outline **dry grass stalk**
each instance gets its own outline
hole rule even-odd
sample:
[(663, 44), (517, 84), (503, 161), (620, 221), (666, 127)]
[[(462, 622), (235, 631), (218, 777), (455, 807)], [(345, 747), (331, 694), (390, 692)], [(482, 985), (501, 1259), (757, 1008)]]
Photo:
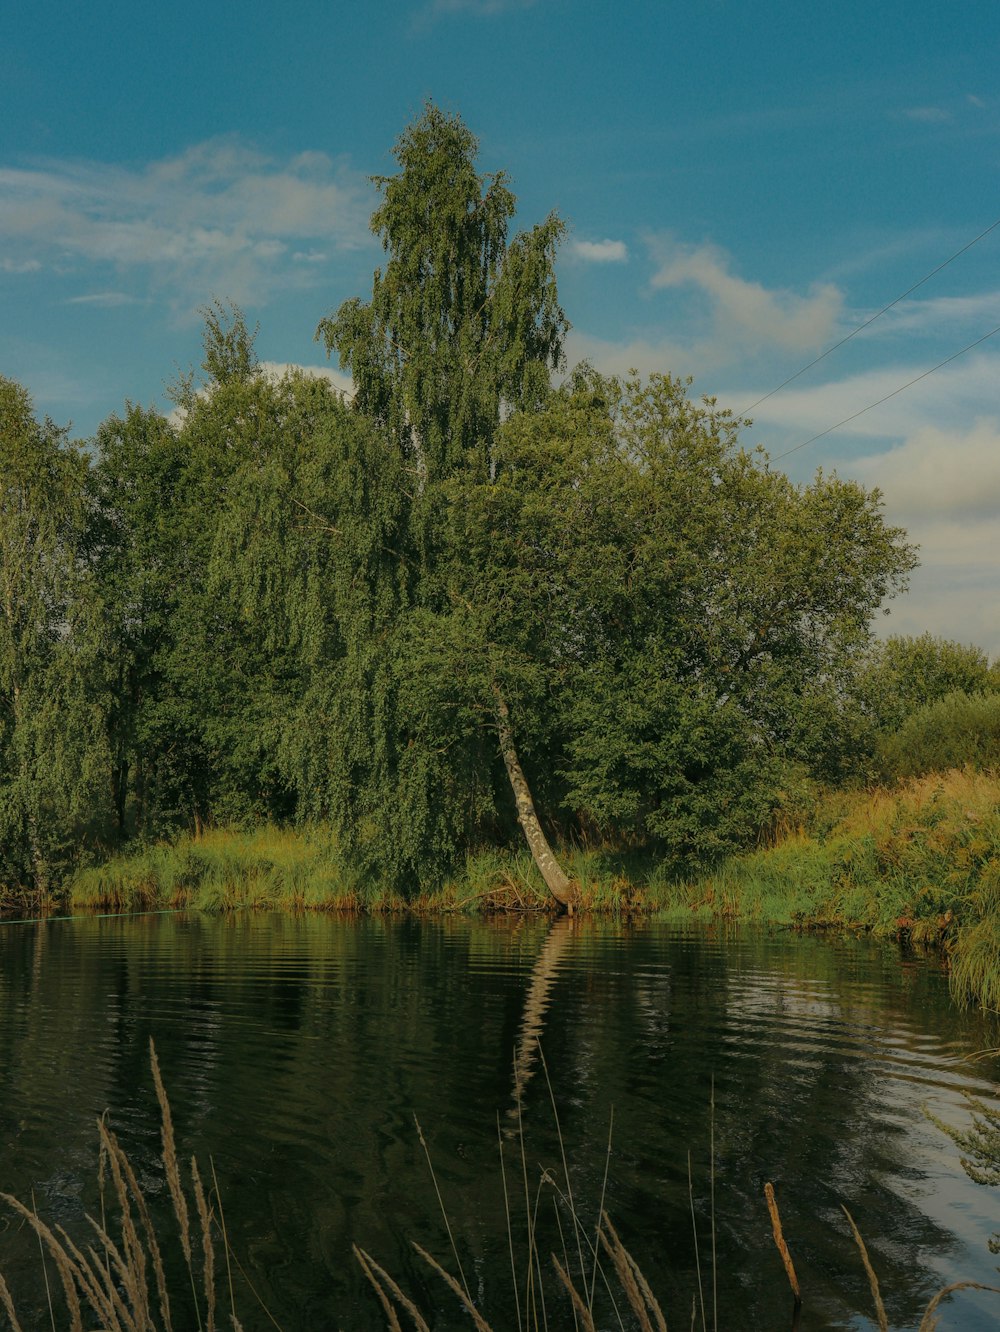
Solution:
[[(535, 1241), (536, 1227), (541, 1185), (536, 1193), (534, 1211), (532, 1210), (528, 1178), (525, 1142), (523, 1128), (522, 1103), (520, 1097), (516, 1097), (515, 1102), (518, 1138), (520, 1154), (526, 1217), (528, 1250), (527, 1259), (525, 1298), (525, 1318), (538, 1328), (538, 1303), (541, 1299), (543, 1325), (547, 1328), (547, 1319), (544, 1303), (544, 1288), (541, 1278), (541, 1264)], [(514, 1052), (514, 1065), (515, 1087), (520, 1086), (521, 1070), (516, 1046)], [(536, 1272), (538, 1282), (536, 1291)]]
[(491, 1332), (490, 1327), (474, 1304), (469, 1293), (425, 1250), (417, 1242), (412, 1242), (415, 1250), (433, 1270), (439, 1274), (453, 1292), (460, 1300), (471, 1317), (478, 1332)]
[(146, 1200), (129, 1159), (102, 1117), (98, 1127), (102, 1137), (102, 1144), (106, 1140), (108, 1152), (116, 1154), (122, 1171), (138, 1210), (153, 1266), (161, 1312), (165, 1332), (172, 1332), (170, 1304), (161, 1252)]
[(700, 1259), (700, 1252), (693, 1189), (693, 1178), (691, 1156), (690, 1150), (687, 1155), (688, 1179), (688, 1192), (694, 1244), (698, 1294), (703, 1332), (706, 1332), (707, 1327)]
[(865, 1244), (851, 1215), (846, 1207), (841, 1207), (847, 1218), (856, 1244), (859, 1250), (866, 1273), (868, 1277), (876, 1311), (880, 1332), (889, 1332), (889, 1325), (885, 1309), (881, 1297), (878, 1280), (871, 1264)]
[(539, 1040), (536, 1047), (544, 1073), (555, 1125), (562, 1163), (570, 1214), (573, 1222), (579, 1264), (581, 1273), (585, 1272), (585, 1267), (579, 1220), (572, 1193), (572, 1184), (565, 1149), (565, 1144), (553, 1089), (545, 1055)]
[(600, 1239), (611, 1259), (630, 1304), (639, 1321), (642, 1332), (654, 1332), (649, 1315), (655, 1320), (656, 1332), (667, 1332), (667, 1325), (660, 1306), (636, 1261), (622, 1243), (607, 1213), (603, 1211), (601, 1215), (603, 1227), (600, 1234)]
[(210, 1156), (214, 1195), (219, 1208), (219, 1223), (222, 1235), (226, 1264), (230, 1304), (231, 1319), (234, 1326), (238, 1326), (237, 1321), (230, 1260), (230, 1250), (221, 1196), (214, 1164), (214, 1158)]
[[(610, 1301), (616, 1322), (622, 1332), (625, 1332), (623, 1320), (606, 1269), (600, 1258), (601, 1231), (602, 1219), (599, 1219), (594, 1243), (581, 1227), (583, 1239), (587, 1246), (589, 1256), (594, 1258), (595, 1285), (589, 1290), (588, 1307), (593, 1309), (596, 1274), (600, 1274)], [(567, 1194), (560, 1189), (557, 1180), (550, 1171), (544, 1170), (541, 1175), (536, 1200), (536, 1212), (543, 1188), (551, 1188), (559, 1202), (567, 1209), (571, 1205)], [(568, 1272), (570, 1265), (559, 1210), (555, 1208), (554, 1213), (563, 1252), (563, 1261)], [(538, 1270), (539, 1288), (544, 1297), (541, 1270)], [(587, 1290), (586, 1272), (582, 1272), (584, 1286)], [(607, 1216), (601, 1208), (601, 1218)], [(544, 1311), (544, 1298), (542, 1302)], [(576, 1318), (574, 1311), (574, 1323)]]
[(503, 1135), (498, 1111), (496, 1116), (499, 1155), (504, 1202), (504, 1208), (508, 1241), (508, 1249), (510, 1257), (517, 1326), (518, 1332), (522, 1332), (522, 1320), (513, 1231), (506, 1172), (503, 1151)]
[[(51, 1256), (61, 1281), (68, 1317), (68, 1332), (84, 1332), (84, 1307), (94, 1314), (104, 1332), (173, 1332), (163, 1257), (144, 1194), (129, 1159), (103, 1117), (97, 1121), (99, 1144), (98, 1181), (101, 1197), (101, 1223), (88, 1213), (85, 1218), (96, 1238), (97, 1246), (78, 1247), (61, 1225), (54, 1232), (40, 1219), (35, 1208), (29, 1208), (10, 1195), (0, 1192), (0, 1198), (28, 1223), (37, 1236), (42, 1253)], [(151, 1042), (151, 1066), (163, 1120), (163, 1163), (179, 1228), (181, 1244), (191, 1280), (197, 1325), (202, 1328), (201, 1309), (191, 1259), (190, 1224), (177, 1162), (169, 1105)], [(208, 1316), (207, 1332), (216, 1332), (215, 1262), (211, 1228), (214, 1220), (195, 1159), (191, 1160), (194, 1194), (201, 1226), (203, 1258), (203, 1294)], [(113, 1239), (106, 1219), (104, 1185), (109, 1177), (118, 1211), (119, 1241)], [(0, 1278), (0, 1306), (15, 1332), (21, 1332), (9, 1289)], [(150, 1265), (159, 1299), (161, 1322), (154, 1320), (150, 1286)], [(232, 1322), (235, 1332), (242, 1332), (233, 1305)], [(55, 1312), (49, 1299), (50, 1315), (55, 1330)]]
[(374, 1272), (374, 1261), (354, 1243), (352, 1250), (364, 1274), (374, 1289), (386, 1316), (389, 1332), (402, 1332), (401, 1324), (388, 1296)]
[(598, 1221), (594, 1244), (591, 1246), (594, 1260), (588, 1301), (589, 1307), (593, 1307), (599, 1261), (599, 1254), (602, 1236), (601, 1231), (601, 1223), (605, 1215), (605, 1203), (612, 1148), (614, 1121), (614, 1108), (612, 1104), (609, 1119), (609, 1129), (598, 1211)]
[[(36, 1236), (38, 1240), (39, 1252), (47, 1304), (52, 1332), (56, 1332), (53, 1304), (48, 1272), (45, 1260), (45, 1252), (41, 1237), (36, 1231)], [(37, 1214), (37, 1207), (35, 1202), (34, 1189), (31, 1193), (32, 1211)]]
[(4, 1310), (11, 1325), (11, 1332), (23, 1332), (17, 1316), (9, 1290), (1, 1274), (0, 1277), (0, 1305)]
[(212, 1214), (207, 1203), (196, 1159), (193, 1155), (191, 1161), (191, 1170), (197, 1210), (201, 1226), (204, 1270), (204, 1278), (203, 1282), (206, 1299), (206, 1314), (207, 1332), (215, 1332), (216, 1324), (215, 1318), (216, 1306), (214, 1267), (214, 1248), (211, 1235)]
[[(368, 1254), (353, 1245), (355, 1253), (381, 1281), (400, 1305), (413, 1319), (417, 1332), (430, 1332), (429, 1326), (417, 1306), (408, 1298), (390, 1275)], [(375, 1278), (370, 1275), (370, 1280)]]
[[(538, 1224), (538, 1217), (543, 1191), (546, 1182), (544, 1176), (539, 1182), (536, 1190), (533, 1209), (529, 1209), (529, 1223), (531, 1228), (529, 1238), (529, 1273), (532, 1277), (531, 1285), (533, 1325), (537, 1330), (539, 1324), (538, 1315), (540, 1307), (542, 1325), (546, 1332), (548, 1328), (545, 1300), (545, 1288), (542, 1272), (542, 1255), (536, 1240)], [(532, 1252), (534, 1256), (534, 1267), (530, 1266)], [(529, 1201), (526, 1196), (526, 1206)]]
[(187, 1203), (182, 1189), (170, 1108), (160, 1071), (154, 1043), (151, 1036), (149, 1044), (152, 1075), (161, 1113), (162, 1127), (161, 1132), (163, 1151), (163, 1160), (169, 1189), (180, 1229), (180, 1241), (188, 1267), (192, 1269), (192, 1255), (189, 1217)]
[(783, 1263), (793, 1294), (796, 1304), (801, 1304), (801, 1292), (793, 1262), (784, 1237), (780, 1216), (774, 1193), (773, 1183), (767, 1182), (764, 1187), (765, 1196), (771, 1220), (774, 1239)]
[(639, 1290), (631, 1264), (623, 1248), (617, 1240), (610, 1238), (602, 1231), (601, 1240), (611, 1259), (623, 1290), (630, 1306), (638, 1319), (641, 1332), (653, 1332), (646, 1304)]
[[(107, 1231), (88, 1215), (87, 1219), (96, 1234), (104, 1253), (105, 1263), (101, 1263), (92, 1249), (88, 1249), (91, 1267), (100, 1274), (104, 1284), (104, 1293), (111, 1310), (111, 1316), (115, 1321), (115, 1326), (130, 1329), (138, 1328), (135, 1319), (130, 1315), (119, 1290), (119, 1284), (128, 1291), (129, 1273), (125, 1260)], [(117, 1272), (117, 1280), (113, 1274)]]
[(574, 1310), (580, 1321), (585, 1332), (597, 1332), (591, 1311), (576, 1289), (570, 1277), (558, 1260), (554, 1252), (551, 1256), (554, 1267), (560, 1280), (570, 1295)]
[[(127, 1275), (123, 1282), (131, 1300), (134, 1318), (138, 1327), (144, 1328), (151, 1324), (149, 1304), (145, 1253), (134, 1224), (128, 1189), (122, 1170), (117, 1143), (113, 1143), (109, 1138), (107, 1142), (107, 1161), (121, 1217), (122, 1245), (124, 1252), (124, 1264)], [(106, 1126), (99, 1118), (98, 1130), (103, 1139), (108, 1133)]]
[(81, 1292), (93, 1309), (102, 1311), (99, 1315), (106, 1328), (118, 1327), (118, 1321), (112, 1304), (106, 1294), (101, 1282), (108, 1270), (94, 1250), (89, 1250), (90, 1257), (83, 1255), (63, 1228), (59, 1226), (57, 1234), (76, 1265)]
[(1000, 1288), (972, 1281), (960, 1281), (943, 1287), (930, 1301), (919, 1325), (918, 1332), (934, 1332), (939, 1322), (934, 1315), (941, 1302), (953, 1293), (963, 1289), (972, 1289), (1000, 1293)]
[(77, 1292), (73, 1265), (54, 1234), (40, 1218), (34, 1210), (28, 1208), (9, 1194), (1, 1193), (0, 1198), (27, 1221), (53, 1257), (63, 1288), (71, 1318), (71, 1332), (82, 1332), (82, 1312)]
[(419, 1122), (414, 1114), (414, 1119), (419, 1141), (423, 1149), (428, 1165), (440, 1210), (442, 1215), (454, 1258), (459, 1272), (467, 1301), (471, 1305), (471, 1295), (458, 1252), (447, 1213), (439, 1187), (431, 1156)]

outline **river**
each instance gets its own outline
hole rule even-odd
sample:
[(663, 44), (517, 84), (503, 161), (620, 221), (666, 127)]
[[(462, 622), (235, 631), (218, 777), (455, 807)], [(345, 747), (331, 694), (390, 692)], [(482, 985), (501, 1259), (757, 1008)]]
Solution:
[[(848, 1207), (867, 1242), (893, 1328), (913, 1327), (937, 1287), (960, 1278), (1000, 1283), (986, 1240), (1000, 1225), (1000, 1192), (968, 1181), (953, 1143), (926, 1119), (925, 1104), (948, 1123), (966, 1124), (965, 1090), (996, 1104), (1000, 1080), (996, 1023), (952, 1006), (941, 966), (862, 939), (592, 921), (337, 918), (319, 915), (254, 915), (233, 919), (192, 914), (0, 924), (0, 1185), (76, 1235), (96, 1206), (97, 1116), (106, 1108), (159, 1213), (170, 1218), (158, 1164), (159, 1122), (147, 1055), (154, 1038), (182, 1152), (215, 1163), (232, 1249), (258, 1292), (258, 1301), (235, 1270), (237, 1302), (246, 1332), (280, 1325), (286, 1331), (384, 1328), (384, 1315), (350, 1251), (357, 1243), (396, 1277), (437, 1329), (472, 1326), (443, 1282), (412, 1249), (414, 1239), (457, 1272), (417, 1124), (423, 1133), (466, 1279), (496, 1332), (524, 1318), (525, 1180), (533, 1207), (543, 1169), (556, 1183), (542, 1187), (537, 1212), (550, 1329), (572, 1326), (567, 1296), (550, 1276), (552, 1248), (561, 1252), (554, 1189), (565, 1191), (564, 1152), (576, 1213), (591, 1235), (600, 1199), (662, 1304), (671, 1331), (697, 1324), (729, 1330), (792, 1328), (792, 1303), (762, 1192), (772, 1181), (803, 1292), (802, 1332), (876, 1327), (870, 1290), (841, 1207)], [(29, 1328), (48, 1326), (36, 1241), (7, 1213), (0, 1217), (0, 1263)], [(1000, 1325), (1000, 1296), (965, 1291), (943, 1306), (940, 1332), (982, 1332)], [(500, 1156), (502, 1150), (519, 1278), (514, 1298)], [(564, 1206), (562, 1232), (571, 1256), (578, 1246)], [(597, 1326), (618, 1326), (606, 1311)]]

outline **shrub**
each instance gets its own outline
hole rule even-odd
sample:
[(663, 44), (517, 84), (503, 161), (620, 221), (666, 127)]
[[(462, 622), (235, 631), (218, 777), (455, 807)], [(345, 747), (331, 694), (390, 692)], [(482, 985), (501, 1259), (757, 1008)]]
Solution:
[(907, 717), (897, 731), (881, 738), (878, 750), (878, 761), (883, 777), (889, 781), (967, 766), (986, 771), (1000, 769), (1000, 693), (968, 693), (958, 690), (920, 708)]

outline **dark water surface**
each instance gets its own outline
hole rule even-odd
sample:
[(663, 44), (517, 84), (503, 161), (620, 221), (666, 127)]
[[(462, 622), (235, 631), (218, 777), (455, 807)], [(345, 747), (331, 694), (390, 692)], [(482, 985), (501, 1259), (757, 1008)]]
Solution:
[[(792, 1325), (789, 1291), (773, 1241), (761, 1189), (773, 1180), (805, 1297), (802, 1330), (873, 1328), (870, 1291), (840, 1209), (846, 1203), (867, 1240), (893, 1328), (914, 1328), (932, 1291), (957, 1278), (1000, 1281), (985, 1239), (1000, 1226), (1000, 1191), (973, 1185), (960, 1169), (957, 1149), (921, 1113), (925, 1102), (948, 1122), (965, 1123), (962, 1089), (996, 1100), (1000, 1060), (973, 1056), (1000, 1041), (987, 1019), (952, 1007), (940, 968), (861, 941), (594, 923), (370, 920), (278, 915), (229, 920), (195, 915), (0, 925), (0, 1184), (78, 1234), (95, 1203), (96, 1115), (105, 1109), (152, 1192), (158, 1189), (159, 1124), (146, 1053), (154, 1036), (182, 1150), (215, 1161), (233, 1247), (284, 1331), (382, 1328), (385, 1319), (350, 1254), (357, 1242), (389, 1268), (440, 1329), (472, 1326), (409, 1245), (417, 1239), (451, 1267), (448, 1242), (413, 1119), (421, 1121), (467, 1277), (496, 1332), (516, 1327), (498, 1151), (498, 1116), (517, 1228), (525, 1211), (516, 1136), (515, 1049), (531, 1196), (544, 1166), (564, 1180), (544, 1069), (535, 1054), (541, 1036), (580, 1214), (594, 1221), (614, 1112), (606, 1204), (660, 1299), (671, 1331), (689, 1328), (697, 1275), (688, 1190), (689, 1151), (709, 1328), (712, 1324), (709, 1142), (713, 1080), (718, 1328), (784, 1330)], [(25, 1328), (43, 1327), (37, 1247), (24, 1228), (0, 1215), (0, 1265), (23, 1307)], [(1000, 1297), (970, 1292), (945, 1305), (940, 1331), (975, 1332), (1000, 1326)], [(237, 1277), (238, 1301), (247, 1330), (273, 1326)], [(558, 1242), (550, 1188), (539, 1205), (546, 1255)], [(547, 1312), (551, 1329), (569, 1326), (566, 1301), (552, 1285)]]

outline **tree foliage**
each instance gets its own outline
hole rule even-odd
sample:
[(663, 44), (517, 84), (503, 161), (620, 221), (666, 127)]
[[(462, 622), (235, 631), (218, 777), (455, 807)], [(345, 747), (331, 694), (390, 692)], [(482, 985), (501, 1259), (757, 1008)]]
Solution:
[(975, 645), (957, 643), (927, 633), (914, 637), (894, 635), (873, 647), (859, 677), (858, 686), (863, 704), (877, 729), (886, 732), (894, 730), (913, 712), (958, 690), (971, 694), (997, 688), (998, 683), (989, 666), (987, 655)]
[(79, 554), (84, 521), (85, 458), (50, 420), (36, 421), (28, 393), (12, 381), (0, 377), (0, 879), (27, 885), (44, 893), (74, 857), (74, 842), (103, 814), (97, 771), (102, 758), (99, 708), (94, 696), (93, 659), (87, 648), (86, 622), (91, 602), (87, 575)]
[(8, 882), (44, 887), (91, 851), (211, 822), (326, 821), (336, 828), (344, 857), (358, 872), (416, 893), (451, 872), (470, 849), (525, 834), (537, 857), (547, 834), (650, 846), (677, 867), (720, 854), (757, 836), (793, 770), (836, 781), (872, 751), (874, 729), (924, 693), (982, 686), (983, 655), (928, 639), (871, 648), (871, 618), (904, 585), (915, 558), (901, 531), (885, 523), (879, 494), (823, 473), (802, 487), (739, 445), (739, 421), (668, 374), (610, 380), (581, 365), (557, 385), (567, 324), (558, 300), (554, 260), (563, 225), (556, 216), (511, 237), (516, 204), (505, 174), (479, 172), (476, 140), (461, 121), (431, 106), (402, 134), (371, 225), (386, 251), (368, 300), (347, 300), (318, 330), (355, 382), (351, 404), (320, 378), (264, 373), (242, 311), (217, 301), (206, 307), (202, 368), (177, 380), (174, 416), (126, 403), (83, 452), (50, 422), (38, 423), (21, 388), (0, 380), (0, 875)]
[(549, 371), (560, 366), (567, 323), (558, 302), (553, 265), (555, 249), (565, 227), (556, 216), (507, 241), (516, 203), (504, 172), (484, 176), (476, 170), (477, 141), (460, 120), (429, 104), (422, 117), (402, 134), (393, 151), (401, 170), (394, 176), (373, 178), (384, 199), (370, 221), (388, 256), (385, 269), (375, 271), (371, 301), (352, 299), (319, 325), (318, 335), (353, 376), (358, 410), (384, 427), (421, 479), (434, 481), (465, 464), (467, 453), (477, 454), (480, 467), (489, 465), (491, 441), (503, 409), (535, 407), (548, 393)]

